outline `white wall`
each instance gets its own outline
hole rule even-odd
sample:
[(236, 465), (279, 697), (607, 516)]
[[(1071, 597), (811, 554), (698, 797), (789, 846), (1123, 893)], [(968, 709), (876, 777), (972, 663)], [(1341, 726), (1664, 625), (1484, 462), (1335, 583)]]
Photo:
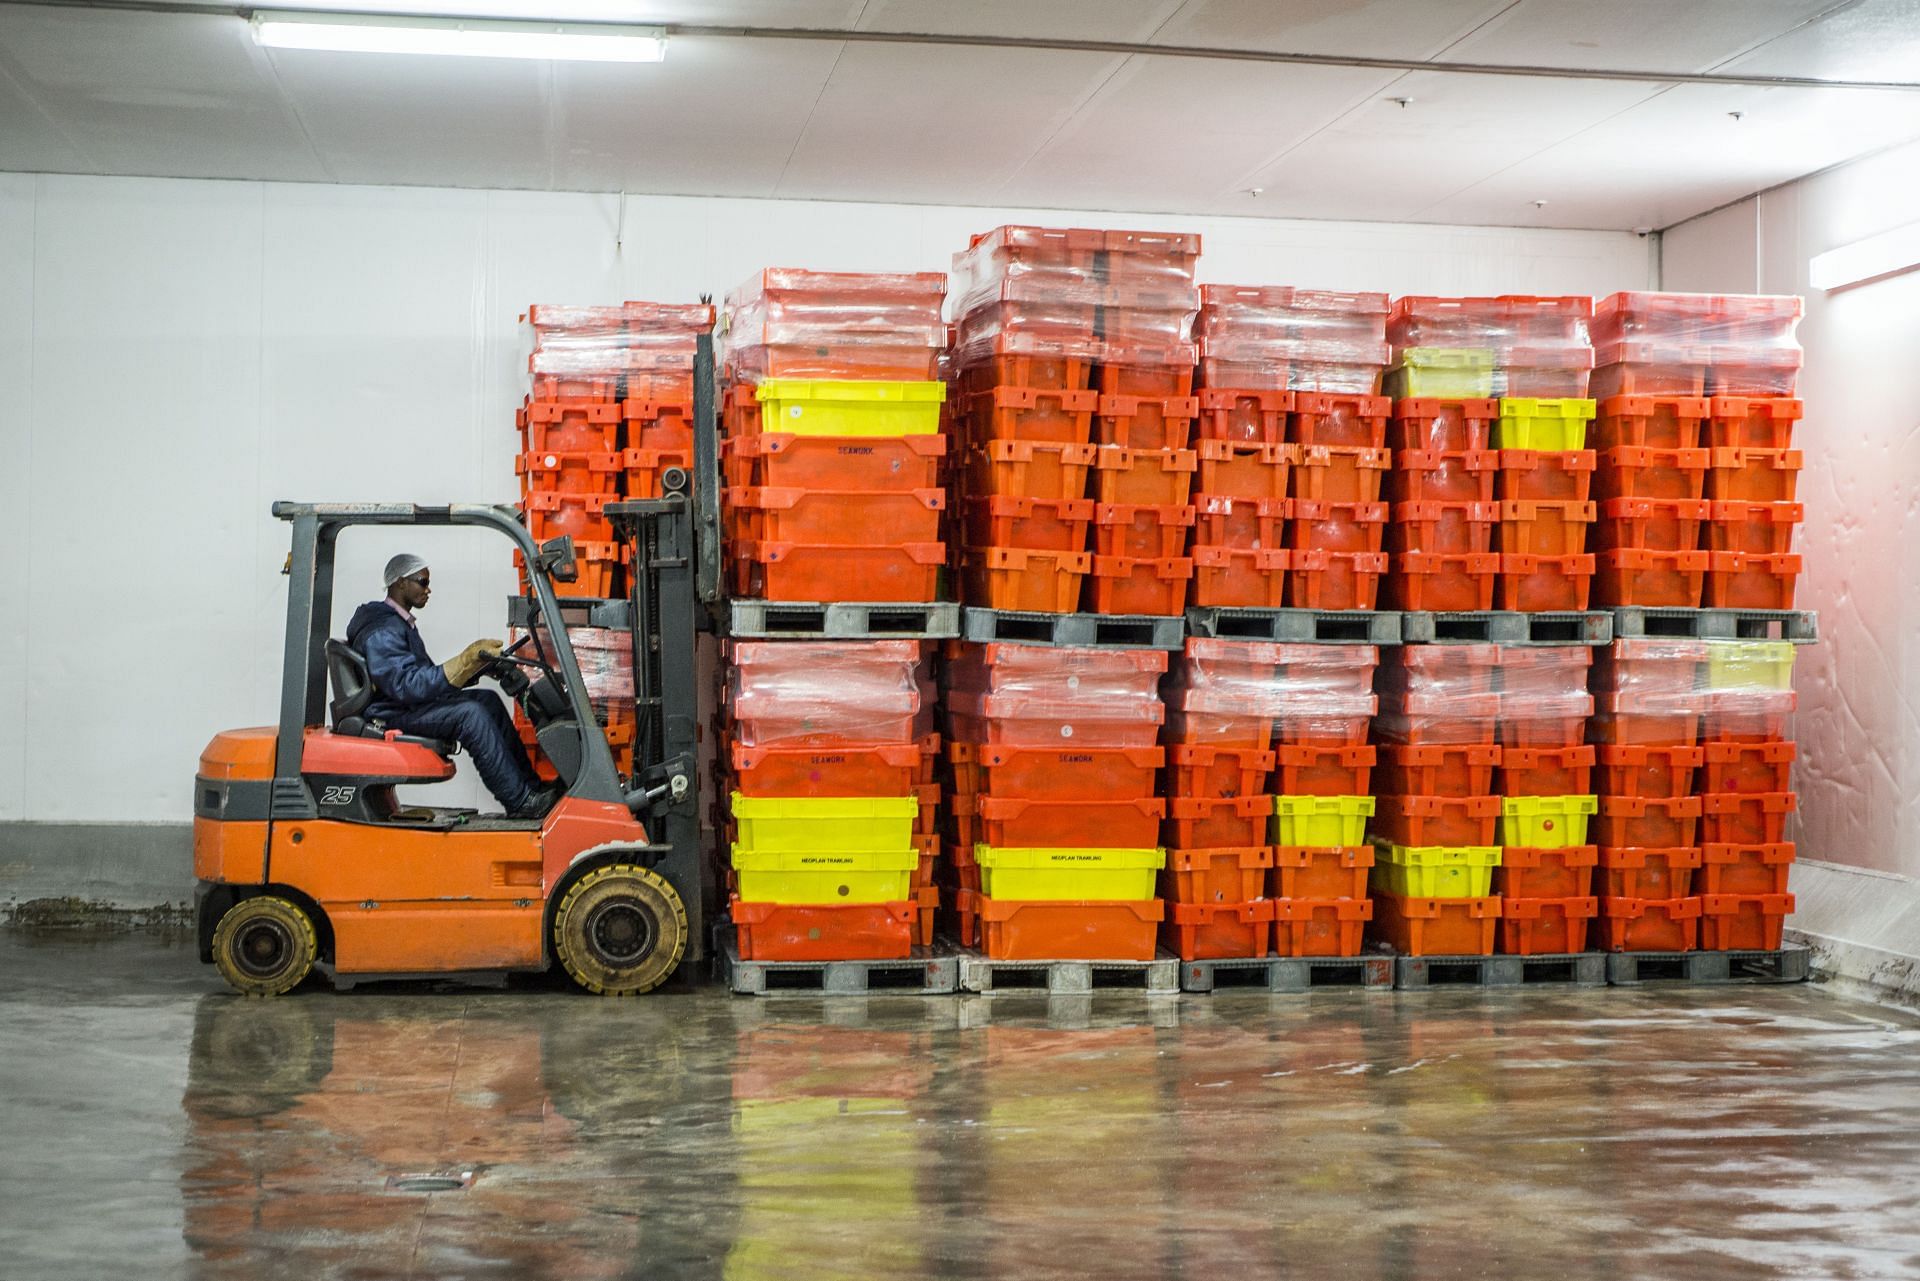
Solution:
[[(0, 600), (0, 643), (17, 661), (0, 666), (0, 821), (185, 821), (196, 754), (217, 728), (269, 722), (276, 708), (287, 530), (267, 515), (271, 500), (511, 500), (514, 412), (526, 378), (517, 316), (527, 303), (715, 296), (767, 264), (850, 270), (944, 270), (970, 233), (1008, 221), (1199, 230), (1205, 236), (1204, 280), (1441, 293), (1600, 293), (1649, 285), (1647, 244), (1627, 234), (683, 198), (620, 199), (585, 195), (0, 174)], [(435, 600), (422, 623), (431, 650), (443, 657), (476, 635), (495, 634), (512, 579), (504, 545), (471, 530), (405, 538), (436, 561)], [(377, 566), (401, 544), (370, 533), (344, 567), (344, 607), (378, 594)]]
[(1920, 143), (1808, 178), (1671, 230), (1665, 237), (1665, 282), (1673, 288), (1803, 294), (1808, 305), (1800, 334), (1808, 356), (1800, 390), (1808, 408), (1802, 434), (1807, 466), (1799, 485), (1807, 516), (1799, 547), (1806, 566), (1796, 604), (1820, 612), (1822, 644), (1801, 650), (1797, 665), (1801, 855), (1814, 861), (1796, 873), (1797, 926), (1860, 952), (1859, 978), (1872, 972), (1897, 987), (1909, 973), (1920, 987), (1920, 959), (1920, 398), (1915, 391), (1915, 355), (1920, 352), (1920, 271), (1833, 293), (1811, 289), (1806, 276), (1811, 256), (1920, 218)]

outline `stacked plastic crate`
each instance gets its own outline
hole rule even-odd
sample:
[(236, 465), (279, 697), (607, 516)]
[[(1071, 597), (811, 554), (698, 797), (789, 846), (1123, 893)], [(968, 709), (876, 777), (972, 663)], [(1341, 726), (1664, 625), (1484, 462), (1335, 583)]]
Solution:
[(1592, 650), (1585, 646), (1501, 647), (1497, 652), (1499, 694), (1499, 753), (1494, 777), (1501, 796), (1500, 858), (1493, 884), (1501, 899), (1500, 951), (1517, 955), (1569, 954), (1586, 951), (1599, 902), (1592, 889), (1599, 851), (1589, 840), (1591, 822), (1599, 807), (1592, 780), (1598, 751), (1584, 740), (1594, 700), (1587, 689)]
[(1181, 613), (1194, 566), (1184, 552), (1194, 515), (1189, 499), (1197, 460), (1189, 445), (1199, 402), (1192, 396), (1195, 235), (1006, 226), (978, 236), (954, 260), (955, 349), (952, 365), (963, 461), (955, 475), (966, 535), (957, 559), (968, 604), (998, 609), (1156, 615)]
[(1801, 455), (1790, 446), (1803, 406), (1794, 396), (1803, 355), (1794, 334), (1803, 308), (1799, 297), (1620, 293), (1599, 302), (1593, 331), (1600, 365), (1593, 383), (1600, 402), (1600, 602), (1609, 605), (1791, 609), (1801, 564), (1791, 545), (1803, 509), (1794, 500)]
[(1371, 907), (1365, 891), (1372, 855), (1363, 831), (1374, 804), (1368, 788), (1375, 754), (1366, 738), (1376, 703), (1371, 686), (1380, 651), (1371, 645), (1273, 644), (1191, 637), (1168, 683), (1167, 846), (1168, 943), (1184, 959), (1260, 956), (1349, 956), (1358, 954)]
[(736, 596), (794, 602), (933, 602), (947, 552), (940, 535), (946, 502), (940, 470), (946, 447), (939, 414), (946, 387), (937, 377), (947, 331), (940, 318), (945, 276), (815, 272), (785, 268), (764, 270), (728, 294), (721, 324), (726, 527), (731, 585)]
[(957, 941), (1001, 960), (1151, 960), (1163, 906), (1155, 897), (1155, 878), (1166, 857), (1157, 840), (1168, 804), (1157, 796), (1156, 779), (1165, 755), (1157, 742), (1165, 711), (1158, 688), (1168, 660), (1163, 651), (951, 642), (945, 668), (945, 701), (952, 786), (945, 874), (953, 878)]
[[(1487, 298), (1396, 298), (1387, 326), (1395, 361), (1386, 384), (1403, 401), (1404, 423), (1428, 425), (1429, 446), (1405, 461), (1418, 478), (1396, 490), (1400, 503), (1481, 503), (1487, 470), (1472, 443), (1442, 450), (1433, 458), (1431, 436), (1445, 434), (1472, 441), (1471, 424), (1488, 418), (1486, 400), (1497, 398), (1490, 443), (1494, 447), (1498, 533), (1492, 608), (1529, 612), (1587, 609), (1594, 566), (1585, 538), (1595, 516), (1591, 495), (1595, 458), (1583, 439), (1595, 405), (1585, 398), (1594, 358), (1589, 333), (1591, 298), (1507, 296)], [(1455, 510), (1408, 513), (1416, 525), (1403, 537), (1409, 578), (1396, 589), (1403, 608), (1445, 608), (1424, 602), (1434, 592), (1478, 600), (1486, 597), (1485, 558), (1485, 512)], [(1440, 498), (1441, 489), (1473, 498)], [(1403, 427), (1403, 434), (1417, 440), (1419, 432)]]
[(714, 313), (710, 305), (633, 302), (612, 306), (533, 305), (524, 316), (533, 334), (530, 393), (516, 415), (523, 450), (516, 461), (526, 522), (536, 541), (566, 535), (573, 538), (579, 573), (575, 583), (554, 584), (559, 595), (610, 598), (623, 590), (619, 548), (603, 508), (621, 497), (657, 496), (659, 472), (667, 466), (692, 466), (693, 361), (697, 337), (713, 327)]
[[(623, 777), (633, 773), (633, 754), (636, 729), (632, 672), (632, 632), (594, 627), (570, 627), (567, 632), (584, 679), (590, 703), (605, 732), (619, 772)], [(536, 729), (515, 703), (513, 721), (539, 778), (547, 782), (559, 777), (555, 766), (540, 748)], [(538, 639), (545, 654), (554, 652), (544, 627)], [(510, 633), (509, 640), (519, 640), (519, 630)]]
[(1382, 551), (1387, 512), (1379, 498), (1391, 456), (1384, 447), (1389, 402), (1377, 393), (1389, 351), (1385, 337), (1387, 295), (1264, 287), (1204, 285), (1196, 333), (1200, 354), (1200, 477), (1194, 500), (1198, 512), (1191, 554), (1195, 563), (1194, 606), (1373, 608), (1386, 560)]
[(720, 824), (729, 857), (733, 919), (742, 959), (787, 960), (893, 959), (907, 957), (915, 943), (930, 943), (937, 893), (933, 892), (938, 791), (928, 741), (935, 709), (919, 641), (729, 641), (726, 648), (725, 753), (731, 781), (728, 809)]
[(1785, 919), (1796, 907), (1788, 886), (1797, 847), (1786, 839), (1786, 826), (1798, 806), (1790, 775), (1797, 748), (1788, 731), (1796, 700), (1791, 681), (1796, 646), (1779, 641), (1709, 641), (1704, 672), (1705, 695), (1700, 768), (1694, 787), (1702, 805), (1701, 869), (1696, 890), (1701, 896), (1701, 946), (1709, 950), (1778, 949)]

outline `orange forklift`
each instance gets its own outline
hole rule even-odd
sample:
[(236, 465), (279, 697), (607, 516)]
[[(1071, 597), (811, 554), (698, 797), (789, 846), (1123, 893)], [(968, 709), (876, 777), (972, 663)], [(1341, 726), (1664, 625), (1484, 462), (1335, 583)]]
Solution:
[[(574, 581), (574, 548), (566, 537), (537, 546), (511, 507), (276, 503), (272, 514), (292, 524), (288, 615), (279, 724), (220, 733), (203, 752), (195, 784), (194, 863), (200, 952), (238, 991), (263, 996), (290, 992), (317, 966), (340, 988), (375, 979), (548, 970), (555, 961), (584, 989), (613, 996), (646, 992), (704, 953), (704, 921), (718, 895), (713, 873), (700, 848), (695, 641), (703, 605), (719, 596), (710, 349), (703, 339), (697, 377), (695, 470), (714, 482), (698, 486), (684, 469), (667, 469), (660, 498), (612, 503), (607, 510), (633, 558), (629, 598), (591, 601), (557, 595), (552, 583)], [(526, 633), (486, 670), (525, 711), (566, 792), (545, 818), (524, 820), (401, 803), (396, 787), (449, 780), (453, 745), (387, 729), (363, 716), (374, 692), (363, 657), (329, 635), (337, 538), (364, 525), (388, 531), (423, 526), (467, 526), (510, 541), (525, 565), (526, 593), (509, 601), (509, 622)], [(627, 629), (634, 639), (634, 774), (620, 777), (567, 635), (567, 624)]]

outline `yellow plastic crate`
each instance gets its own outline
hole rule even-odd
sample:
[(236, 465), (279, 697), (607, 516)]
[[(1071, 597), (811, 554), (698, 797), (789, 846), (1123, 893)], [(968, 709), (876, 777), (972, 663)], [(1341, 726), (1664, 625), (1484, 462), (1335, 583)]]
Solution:
[(1386, 372), (1385, 393), (1396, 398), (1428, 397), (1485, 399), (1493, 397), (1495, 352), (1491, 349), (1422, 347), (1402, 349), (1397, 364)]
[(1730, 690), (1790, 690), (1796, 646), (1790, 642), (1770, 641), (1713, 641), (1708, 643), (1708, 688), (1715, 691)]
[(1496, 449), (1563, 451), (1584, 449), (1589, 422), (1595, 417), (1597, 402), (1591, 399), (1502, 398), (1492, 440)]
[(736, 843), (730, 856), (737, 878), (739, 895), (743, 901), (785, 904), (817, 904), (898, 902), (912, 899), (912, 879), (919, 863), (919, 851), (912, 847), (885, 853), (798, 853), (743, 849)]
[(767, 379), (758, 386), (756, 394), (762, 406), (762, 431), (818, 436), (853, 437), (890, 437), (937, 434), (940, 429), (940, 408), (946, 393), (944, 382), (842, 381)]
[(1147, 900), (1155, 897), (1157, 872), (1165, 865), (1166, 850), (1157, 848), (1080, 848), (1070, 847), (1022, 848), (975, 845), (974, 856), (981, 869), (982, 892), (990, 897), (1018, 900)]
[(1455, 847), (1433, 846), (1411, 847), (1377, 843), (1375, 864), (1368, 881), (1372, 892), (1407, 897), (1477, 898), (1490, 895), (1493, 869), (1501, 864), (1501, 847)]
[(1366, 821), (1375, 814), (1375, 799), (1370, 796), (1280, 796), (1275, 798), (1275, 816), (1272, 823), (1273, 843), (1282, 846), (1357, 846), (1364, 842)]
[(1598, 798), (1594, 794), (1535, 797), (1503, 797), (1500, 830), (1502, 844), (1529, 848), (1565, 848), (1585, 845), (1590, 817), (1598, 812)]
[(851, 854), (888, 854), (912, 847), (918, 804), (915, 797), (795, 798), (746, 797), (736, 792), (731, 797), (732, 813), (736, 821), (736, 850), (788, 853)]

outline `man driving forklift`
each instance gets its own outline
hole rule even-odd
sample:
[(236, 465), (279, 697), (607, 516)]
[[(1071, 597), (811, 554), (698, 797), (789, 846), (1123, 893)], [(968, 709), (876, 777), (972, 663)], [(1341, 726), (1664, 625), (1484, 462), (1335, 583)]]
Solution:
[(383, 576), (387, 596), (358, 606), (348, 625), (346, 643), (364, 657), (377, 694), (365, 713), (368, 720), (406, 733), (454, 741), (470, 755), (485, 787), (500, 802), (509, 818), (524, 819), (544, 817), (563, 793), (558, 783), (541, 786), (500, 699), (484, 690), (468, 688), (504, 650), (502, 640), (478, 639), (443, 664), (434, 665), (420, 637), (415, 613), (428, 603), (431, 593), (429, 565), (418, 555), (401, 553), (388, 561)]

